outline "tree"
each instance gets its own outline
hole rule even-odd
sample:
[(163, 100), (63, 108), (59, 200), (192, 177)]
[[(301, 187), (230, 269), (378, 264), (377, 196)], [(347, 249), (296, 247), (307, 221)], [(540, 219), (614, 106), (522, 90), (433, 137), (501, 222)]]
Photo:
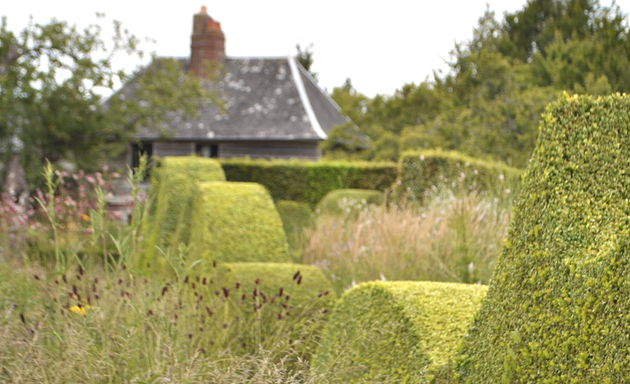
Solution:
[[(21, 153), (30, 180), (41, 173), (41, 165), (45, 158), (53, 162), (63, 159), (69, 160), (83, 167), (95, 165), (106, 156), (114, 155), (128, 144), (139, 126), (154, 127), (172, 111), (179, 111), (184, 107), (184, 113), (192, 113), (208, 97), (199, 80), (190, 75), (176, 62), (162, 61), (144, 69), (128, 72), (114, 67), (113, 59), (125, 53), (142, 59), (144, 53), (139, 48), (140, 40), (125, 30), (119, 22), (114, 22), (114, 35), (110, 43), (101, 38), (101, 28), (94, 24), (83, 30), (62, 21), (53, 20), (45, 25), (31, 23), (17, 35), (7, 29), (6, 17), (0, 24), (0, 128), (0, 151), (5, 157)], [(107, 103), (102, 95), (114, 92), (118, 85), (138, 78), (135, 98), (115, 93)]]
[(313, 55), (314, 55), (313, 50), (313, 45), (312, 43), (303, 49), (301, 47), (299, 43), (296, 46), (297, 53), (296, 58), (297, 60), (312, 77), (317, 82), (317, 73), (312, 71), (311, 67), (314, 62)]

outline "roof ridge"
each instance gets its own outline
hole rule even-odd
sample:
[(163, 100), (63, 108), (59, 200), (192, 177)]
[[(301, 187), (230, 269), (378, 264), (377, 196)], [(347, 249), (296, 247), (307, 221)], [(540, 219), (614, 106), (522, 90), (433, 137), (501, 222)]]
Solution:
[(315, 132), (322, 140), (326, 140), (328, 137), (327, 135), (321, 127), (317, 118), (314, 111), (303, 83), (298, 67), (294, 58), (290, 56), (287, 59), (293, 76), (294, 82), (298, 91), (301, 100), (311, 124), (311, 126)]

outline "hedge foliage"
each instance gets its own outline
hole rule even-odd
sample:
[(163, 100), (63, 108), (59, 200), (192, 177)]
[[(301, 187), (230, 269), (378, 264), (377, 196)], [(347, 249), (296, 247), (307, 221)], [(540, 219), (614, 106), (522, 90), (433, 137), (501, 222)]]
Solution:
[(294, 261), (299, 261), (299, 253), (302, 242), (305, 238), (304, 229), (312, 225), (314, 218), (313, 212), (308, 204), (294, 201), (281, 200), (276, 203), (276, 207), (281, 218), (287, 239), (293, 262)]
[(520, 188), (520, 181), (522, 170), (511, 167), (503, 163), (486, 161), (469, 157), (456, 152), (445, 152), (438, 150), (432, 150), (421, 152), (410, 151), (402, 153), (398, 165), (398, 177), (395, 190), (395, 196), (401, 196), (405, 195), (408, 200), (423, 200), (424, 196), (444, 188), (452, 190), (456, 192), (464, 190), (473, 190), (488, 191), (501, 196), (508, 188), (512, 194), (516, 194)]
[(317, 206), (317, 212), (322, 213), (339, 214), (344, 213), (348, 214), (357, 212), (362, 209), (368, 206), (379, 206), (383, 204), (384, 196), (382, 192), (373, 190), (357, 189), (341, 189), (332, 191), (324, 196)]
[[(207, 263), (195, 269), (200, 272), (190, 274), (188, 281), (195, 283), (200, 292), (202, 287), (209, 286), (210, 294), (224, 297), (229, 306), (224, 313), (216, 313), (226, 324), (241, 329), (237, 333), (244, 338), (233, 346), (242, 352), (255, 353), (259, 347), (258, 342), (267, 347), (278, 348), (277, 344), (285, 343), (288, 350), (291, 340), (297, 342), (293, 345), (299, 349), (300, 354), (313, 355), (315, 351), (317, 338), (321, 332), (322, 321), (327, 318), (336, 300), (336, 296), (331, 285), (319, 268), (307, 265), (264, 262), (266, 263)], [(259, 320), (257, 326), (251, 323)], [(319, 321), (312, 322), (316, 317)]]
[(270, 196), (263, 186), (253, 183), (213, 182), (199, 184), (190, 227), (193, 253), (205, 259), (227, 262), (290, 262), (286, 237), (280, 217)]
[(226, 159), (220, 161), (228, 181), (256, 182), (265, 186), (269, 191), (274, 200), (288, 200), (308, 203), (313, 208), (327, 193), (333, 190), (346, 188), (369, 189), (383, 191), (395, 183), (397, 168), (395, 163), (345, 162), (315, 162), (295, 160), (274, 160)]
[(318, 370), (332, 369), (341, 376), (335, 378), (340, 382), (404, 382), (417, 383), (429, 380), (445, 380), (450, 376), (450, 362), (462, 340), (487, 290), (485, 286), (450, 283), (424, 282), (385, 282), (379, 281), (361, 284), (346, 292), (337, 303), (324, 331), (322, 342), (313, 365)]
[(155, 212), (150, 219), (147, 232), (148, 242), (146, 246), (148, 255), (154, 255), (156, 245), (163, 249), (182, 243), (186, 244), (189, 242), (190, 224), (193, 202), (197, 192), (197, 184), (202, 182), (225, 181), (225, 175), (220, 165), (216, 160), (198, 157), (166, 157), (160, 160), (159, 167), (152, 170), (150, 194), (154, 200)]
[(539, 140), (523, 180), (523, 187), (509, 234), (486, 299), (459, 359), (457, 370), (462, 381), (468, 383), (630, 383), (630, 222), (630, 97), (618, 94), (601, 98), (566, 95), (548, 107), (541, 124)]

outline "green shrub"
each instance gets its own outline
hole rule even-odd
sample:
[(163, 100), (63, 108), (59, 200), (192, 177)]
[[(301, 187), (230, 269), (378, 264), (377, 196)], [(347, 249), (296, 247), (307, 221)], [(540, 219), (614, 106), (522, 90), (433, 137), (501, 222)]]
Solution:
[(290, 262), (286, 238), (281, 220), (270, 196), (263, 186), (254, 183), (214, 182), (199, 184), (191, 225), (191, 238), (194, 254), (204, 259), (228, 262)]
[(409, 151), (402, 154), (398, 164), (398, 179), (396, 183), (395, 195), (401, 197), (405, 196), (409, 200), (423, 200), (424, 196), (444, 188), (450, 189), (456, 192), (470, 190), (488, 191), (498, 196), (502, 195), (508, 188), (514, 196), (520, 188), (520, 178), (523, 171), (499, 162), (492, 162), (471, 158), (456, 152), (444, 152), (436, 150), (422, 152)]
[(274, 200), (288, 200), (308, 203), (313, 208), (327, 193), (333, 190), (347, 188), (370, 189), (383, 191), (391, 186), (396, 179), (396, 163), (346, 162), (315, 162), (295, 160), (273, 160), (228, 159), (220, 160), (228, 181), (235, 181), (254, 182), (264, 185), (269, 191)]
[(320, 213), (339, 214), (344, 213), (349, 214), (353, 212), (356, 212), (368, 206), (378, 206), (383, 205), (384, 197), (382, 192), (373, 190), (355, 189), (341, 189), (332, 191), (324, 196), (317, 206), (317, 212)]
[(450, 362), (462, 340), (487, 290), (485, 286), (450, 283), (424, 282), (379, 282), (362, 283), (346, 292), (337, 303), (324, 331), (323, 339), (313, 365), (315, 369), (324, 371), (329, 369), (339, 372), (338, 382), (410, 382), (417, 383), (430, 379), (446, 379), (450, 374)]
[[(272, 348), (285, 343), (288, 350), (292, 345), (299, 350), (300, 356), (305, 355), (309, 357), (314, 354), (323, 322), (330, 314), (326, 314), (334, 305), (336, 297), (331, 284), (317, 267), (305, 265), (267, 262), (268, 263), (206, 263), (202, 273), (190, 275), (188, 281), (196, 284), (195, 288), (200, 292), (204, 289), (211, 294), (215, 291), (219, 296), (229, 298), (230, 308), (225, 308), (226, 312), (215, 314), (225, 323), (233, 327), (233, 331), (243, 339), (232, 348), (240, 347), (240, 352), (255, 353), (259, 347)], [(258, 323), (252, 324), (255, 316)]]
[(621, 383), (630, 382), (630, 272), (629, 202), (630, 188), (630, 98), (618, 94), (601, 98), (585, 96), (565, 96), (551, 104), (543, 116), (537, 145), (523, 179), (523, 187), (506, 243), (500, 258), (486, 299), (460, 357), (457, 370), (462, 381), (469, 383)]
[(148, 239), (146, 247), (147, 251), (147, 260), (151, 260), (156, 251), (155, 246), (165, 249), (169, 247), (177, 247), (178, 243), (189, 244), (190, 220), (192, 213), (193, 201), (197, 193), (197, 184), (201, 182), (225, 181), (225, 175), (220, 165), (216, 160), (197, 157), (165, 157), (160, 162), (160, 167), (153, 170), (151, 181), (150, 196), (154, 199), (155, 213), (147, 223), (148, 231), (146, 231)]
[(281, 200), (276, 203), (276, 207), (281, 218), (287, 239), (292, 258), (294, 262), (299, 262), (301, 258), (301, 254), (300, 253), (302, 244), (305, 240), (304, 229), (310, 226), (313, 221), (313, 213), (308, 204), (294, 201)]

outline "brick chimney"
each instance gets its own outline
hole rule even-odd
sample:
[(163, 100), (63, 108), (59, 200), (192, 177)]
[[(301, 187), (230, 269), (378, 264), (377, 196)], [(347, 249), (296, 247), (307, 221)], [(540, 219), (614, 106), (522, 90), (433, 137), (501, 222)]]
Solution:
[(208, 73), (204, 73), (205, 71), (206, 61), (212, 61), (222, 64), (225, 57), (225, 37), (221, 29), (221, 25), (208, 15), (206, 6), (202, 6), (200, 12), (194, 15), (193, 24), (193, 30), (191, 38), (191, 51), (190, 70), (204, 78), (208, 77)]

